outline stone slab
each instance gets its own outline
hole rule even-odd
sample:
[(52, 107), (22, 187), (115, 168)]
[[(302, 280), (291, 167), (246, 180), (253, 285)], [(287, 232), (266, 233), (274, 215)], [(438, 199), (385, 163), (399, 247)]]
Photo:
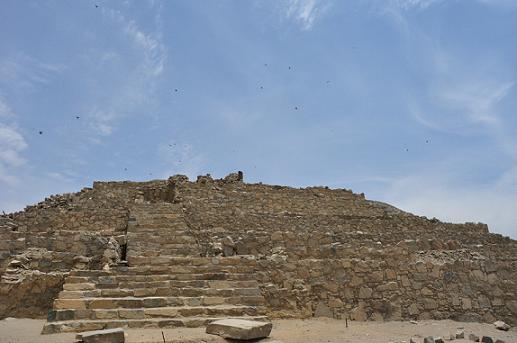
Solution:
[(238, 319), (224, 319), (211, 322), (206, 329), (206, 333), (217, 335), (227, 338), (241, 340), (249, 340), (268, 337), (272, 329), (272, 323)]
[(95, 331), (83, 332), (76, 335), (76, 340), (85, 343), (124, 343), (125, 341), (124, 330), (121, 328), (117, 328), (115, 329), (97, 330)]

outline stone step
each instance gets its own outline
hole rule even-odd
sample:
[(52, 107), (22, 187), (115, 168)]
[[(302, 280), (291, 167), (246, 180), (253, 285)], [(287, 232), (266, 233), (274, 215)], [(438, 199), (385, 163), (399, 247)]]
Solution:
[(110, 274), (96, 275), (89, 273), (83, 273), (88, 275), (86, 276), (70, 275), (65, 278), (65, 283), (98, 283), (117, 284), (120, 282), (141, 282), (164, 281), (169, 281), (176, 280), (183, 281), (206, 280), (240, 280), (244, 281), (249, 280), (254, 280), (255, 276), (250, 273), (208, 273), (190, 274), (186, 273), (174, 274), (159, 274), (155, 275), (139, 274)]
[[(188, 318), (157, 318), (147, 319), (101, 320), (87, 320), (65, 321), (47, 322), (44, 326), (42, 333), (49, 334), (63, 332), (76, 332), (107, 329), (122, 327), (125, 328), (163, 328), (186, 327), (202, 327), (213, 321), (223, 319), (219, 317), (190, 317)], [(268, 321), (267, 316), (239, 316), (231, 318), (264, 321)]]
[(118, 266), (109, 271), (93, 270), (82, 270), (72, 271), (69, 275), (76, 276), (110, 276), (123, 274), (124, 275), (147, 275), (151, 276), (169, 274), (216, 274), (220, 273), (233, 274), (253, 273), (256, 268), (249, 266), (216, 266), (212, 265), (202, 266), (174, 266), (160, 265), (152, 266), (146, 265), (148, 266), (132, 266), (128, 267), (122, 266)]
[(63, 309), (53, 310), (49, 312), (47, 320), (48, 322), (68, 320), (99, 319), (135, 319), (158, 318), (195, 317), (210, 317), (241, 316), (246, 315), (250, 316), (261, 315), (265, 313), (265, 309), (253, 306), (233, 305), (215, 305), (213, 306), (184, 306), (168, 307), (146, 308), (128, 308), (122, 309), (118, 308), (112, 309)]
[(58, 297), (61, 299), (76, 299), (85, 298), (108, 297), (148, 297), (153, 296), (176, 297), (190, 297), (213, 296), (225, 297), (246, 296), (260, 296), (261, 294), (260, 289), (256, 288), (147, 288), (125, 289), (115, 288), (117, 289), (111, 289), (76, 291), (61, 291)]
[(242, 296), (223, 298), (225, 297), (162, 297), (157, 296), (153, 297), (108, 297), (96, 298), (65, 299), (59, 298), (54, 300), (53, 309), (75, 309), (79, 310), (84, 309), (107, 309), (124, 308), (122, 309), (133, 308), (163, 307), (172, 306), (184, 306), (188, 304), (194, 305), (197, 304), (206, 306), (220, 304), (237, 304), (257, 306), (265, 304), (263, 296)]
[(80, 291), (100, 289), (109, 289), (122, 288), (126, 289), (149, 288), (247, 288), (258, 287), (258, 282), (255, 280), (175, 280), (153, 281), (144, 281), (140, 282), (130, 281), (121, 281), (117, 283), (112, 280), (102, 280), (106, 283), (103, 283), (101, 279), (100, 282), (74, 283), (65, 283), (63, 286), (63, 290), (68, 291)]
[[(146, 246), (149, 244), (157, 243), (166, 244), (185, 244), (196, 243), (195, 237), (186, 235), (178, 235), (166, 234), (162, 233), (149, 238), (149, 233), (138, 233), (128, 232), (127, 237), (129, 243), (134, 243), (133, 246), (140, 246), (138, 245)], [(137, 241), (142, 238), (144, 240)]]

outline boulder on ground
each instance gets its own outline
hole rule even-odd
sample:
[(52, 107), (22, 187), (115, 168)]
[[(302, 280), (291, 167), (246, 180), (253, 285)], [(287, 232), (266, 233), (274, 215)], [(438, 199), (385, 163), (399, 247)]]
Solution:
[(241, 340), (249, 340), (268, 337), (272, 329), (272, 324), (273, 323), (238, 319), (225, 319), (212, 322), (206, 327), (206, 333), (217, 335), (227, 338)]
[(431, 336), (427, 336), (429, 337), (425, 337), (423, 342), (426, 343), (435, 343), (435, 341), (433, 337)]
[(97, 330), (95, 331), (83, 332), (76, 335), (76, 341), (84, 343), (124, 343), (125, 341), (124, 330), (121, 328), (117, 328), (115, 329)]
[(486, 343), (494, 343), (493, 339), (491, 337), (487, 336), (483, 336), (481, 339), (481, 342)]
[(476, 335), (472, 333), (470, 334), (469, 335), (469, 340), (475, 342), (479, 342), (479, 337)]
[(496, 328), (500, 330), (507, 331), (510, 329), (510, 325), (509, 325), (502, 321), (497, 321), (493, 323)]

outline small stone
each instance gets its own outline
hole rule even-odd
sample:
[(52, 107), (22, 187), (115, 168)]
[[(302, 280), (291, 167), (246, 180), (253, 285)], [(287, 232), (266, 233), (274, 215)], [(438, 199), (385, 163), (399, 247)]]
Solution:
[(76, 335), (76, 339), (80, 342), (87, 343), (124, 343), (125, 341), (124, 330), (121, 328), (117, 328), (115, 329), (99, 330), (80, 333)]
[(456, 336), (455, 334), (456, 339), (463, 339), (464, 337), (464, 330), (460, 329), (456, 331)]
[(451, 341), (456, 339), (456, 336), (454, 334), (450, 334), (449, 336), (449, 340)]
[(412, 337), (410, 339), (410, 343), (418, 343), (417, 339)]
[(411, 320), (410, 323), (413, 324), (418, 324), (418, 321), (414, 320)]
[(434, 339), (434, 343), (444, 343), (444, 341), (442, 337), (438, 337)]
[(206, 329), (206, 333), (218, 335), (226, 338), (242, 340), (248, 340), (268, 337), (272, 329), (272, 323), (237, 319), (224, 319), (211, 322)]
[(486, 343), (494, 343), (493, 339), (491, 337), (487, 336), (483, 336), (481, 339), (481, 342)]
[(509, 325), (502, 321), (497, 321), (493, 323), (496, 328), (496, 329), (500, 330), (507, 331), (510, 329), (510, 325)]
[(429, 337), (425, 337), (423, 343), (435, 343), (435, 341), (433, 337), (431, 336), (427, 336)]
[(479, 342), (479, 337), (476, 335), (471, 333), (470, 335), (469, 333), (469, 339), (470, 341)]

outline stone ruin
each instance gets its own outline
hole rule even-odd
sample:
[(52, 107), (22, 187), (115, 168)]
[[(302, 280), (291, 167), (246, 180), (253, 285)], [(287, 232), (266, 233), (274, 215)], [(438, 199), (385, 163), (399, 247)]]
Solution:
[(142, 182), (97, 182), (77, 193), (53, 196), (20, 212), (0, 216), (0, 317), (48, 318), (42, 333), (95, 330), (119, 327), (197, 327), (221, 318), (235, 318), (265, 320), (273, 318), (303, 318), (319, 316), (357, 320), (392, 320), (447, 319), (490, 322), (498, 319), (517, 325), (517, 241), (489, 231), (485, 224), (452, 224), (407, 213), (386, 204), (369, 200), (348, 190), (323, 187), (296, 188), (244, 183), (242, 173), (234, 173), (219, 181), (203, 175), (191, 183), (186, 176), (177, 175), (165, 180)]

